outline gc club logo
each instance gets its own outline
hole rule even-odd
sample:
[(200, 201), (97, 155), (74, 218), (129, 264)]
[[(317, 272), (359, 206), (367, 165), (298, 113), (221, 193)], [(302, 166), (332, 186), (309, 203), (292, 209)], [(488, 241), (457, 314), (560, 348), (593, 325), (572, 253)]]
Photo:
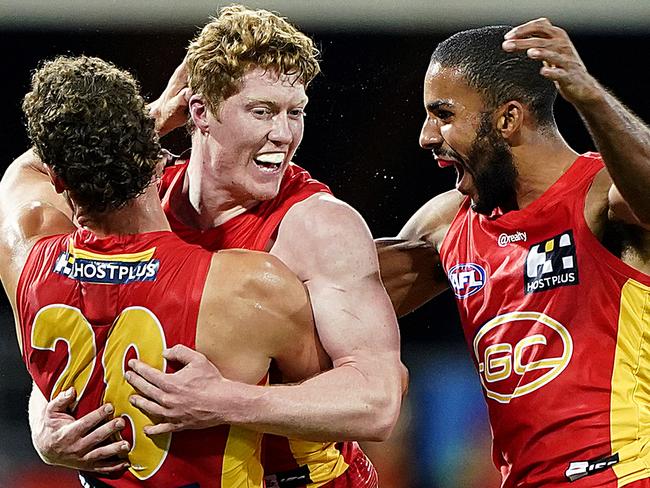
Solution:
[(482, 326), (473, 341), (473, 348), (481, 381), (488, 397), (500, 403), (509, 403), (512, 399), (526, 395), (539, 389), (551, 382), (561, 374), (570, 362), (573, 351), (573, 343), (570, 333), (561, 323), (542, 313), (521, 311), (508, 313), (495, 317)]
[(486, 282), (486, 270), (481, 266), (474, 263), (462, 263), (451, 268), (448, 273), (448, 279), (457, 298), (463, 299), (475, 294), (483, 288)]

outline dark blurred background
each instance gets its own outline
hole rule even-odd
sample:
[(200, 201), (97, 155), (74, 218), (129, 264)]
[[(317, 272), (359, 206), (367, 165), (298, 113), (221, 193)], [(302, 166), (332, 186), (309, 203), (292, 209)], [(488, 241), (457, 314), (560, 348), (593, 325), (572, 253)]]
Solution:
[[(310, 85), (305, 138), (295, 160), (361, 212), (376, 237), (395, 235), (413, 212), (434, 195), (454, 186), (454, 170), (441, 171), (416, 142), (424, 115), (421, 90), (428, 59), (437, 42), (460, 29), (491, 24), (515, 24), (544, 15), (568, 30), (589, 71), (645, 120), (650, 120), (648, 53), (650, 49), (650, 0), (557, 2), (447, 1), (376, 2), (371, 0), (315, 2), (288, 0), (246, 3), (281, 12), (315, 39), (322, 52), (322, 74)], [(498, 487), (498, 475), (491, 463), (489, 432), (480, 385), (462, 338), (451, 293), (445, 294), (401, 321), (403, 359), (411, 371), (411, 385), (398, 428), (388, 442), (364, 446), (378, 466), (382, 488)], [(99, 56), (131, 71), (141, 82), (143, 92), (150, 101), (158, 95), (181, 58), (189, 40), (222, 3), (204, 1), (184, 2), (71, 1), (0, 1), (0, 36), (3, 48), (2, 92), (5, 110), (1, 133), (3, 153), (1, 171), (28, 147), (20, 109), (21, 99), (28, 90), (30, 73), (40, 61), (61, 54)], [(3, 295), (0, 305), (0, 486), (75, 486), (75, 477), (65, 471), (44, 467), (31, 447), (26, 411), (30, 380), (19, 357), (11, 312)], [(562, 100), (557, 101), (556, 116), (565, 138), (580, 152), (594, 148), (577, 114)], [(162, 140), (173, 153), (189, 148), (189, 140), (182, 129)]]

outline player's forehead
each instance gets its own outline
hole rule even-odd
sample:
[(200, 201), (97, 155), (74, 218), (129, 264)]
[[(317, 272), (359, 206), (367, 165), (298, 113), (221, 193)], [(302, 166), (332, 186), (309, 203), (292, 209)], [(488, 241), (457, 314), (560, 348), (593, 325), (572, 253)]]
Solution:
[(425, 75), (423, 95), (425, 108), (430, 109), (442, 106), (453, 109), (461, 109), (473, 111), (481, 110), (484, 104), (481, 95), (477, 90), (469, 86), (465, 78), (460, 69), (448, 67), (444, 67), (437, 63), (431, 63)]
[(240, 81), (240, 90), (237, 95), (244, 101), (247, 102), (261, 101), (279, 104), (298, 105), (305, 105), (308, 100), (305, 89), (305, 86), (297, 76), (279, 73), (277, 70), (258, 67), (253, 67), (245, 72)]

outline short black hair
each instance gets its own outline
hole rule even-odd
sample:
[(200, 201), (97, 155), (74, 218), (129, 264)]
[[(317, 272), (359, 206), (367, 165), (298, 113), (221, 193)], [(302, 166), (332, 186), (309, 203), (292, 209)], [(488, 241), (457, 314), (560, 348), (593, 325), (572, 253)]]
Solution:
[(101, 59), (86, 56), (74, 57), (61, 56), (45, 63), (32, 75), (31, 90), (24, 98), (22, 107), (26, 118), (28, 132), (37, 154), (63, 181), (73, 201), (91, 213), (98, 213), (119, 208), (144, 191), (154, 176), (161, 150), (152, 119), (139, 92), (139, 86), (130, 74)]
[(545, 126), (555, 123), (553, 113), (553, 105), (558, 93), (554, 83), (540, 74), (543, 63), (528, 57), (525, 52), (505, 52), (502, 47), (504, 36), (513, 26), (497, 25), (462, 31), (453, 35), (439, 44), (431, 56), (431, 64), (438, 64), (442, 67), (458, 69), (469, 85), (480, 93), (490, 111), (510, 100), (516, 100), (528, 106), (540, 125)]

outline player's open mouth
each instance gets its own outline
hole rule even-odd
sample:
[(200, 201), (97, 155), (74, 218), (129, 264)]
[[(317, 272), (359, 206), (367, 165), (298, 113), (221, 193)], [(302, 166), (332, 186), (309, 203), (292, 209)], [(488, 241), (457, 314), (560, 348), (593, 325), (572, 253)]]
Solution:
[(436, 160), (437, 163), (440, 168), (444, 168), (452, 166), (456, 164), (456, 161), (453, 159), (448, 159), (435, 156)]
[(282, 152), (276, 152), (274, 153), (267, 153), (259, 154), (253, 158), (256, 165), (262, 172), (271, 173), (279, 171), (285, 158), (286, 154)]

